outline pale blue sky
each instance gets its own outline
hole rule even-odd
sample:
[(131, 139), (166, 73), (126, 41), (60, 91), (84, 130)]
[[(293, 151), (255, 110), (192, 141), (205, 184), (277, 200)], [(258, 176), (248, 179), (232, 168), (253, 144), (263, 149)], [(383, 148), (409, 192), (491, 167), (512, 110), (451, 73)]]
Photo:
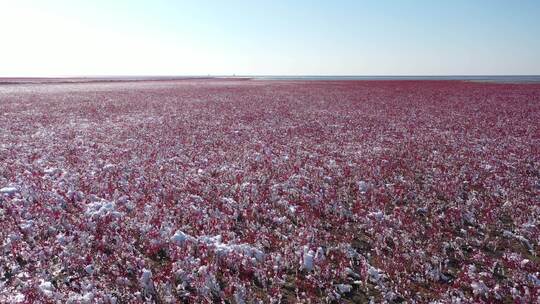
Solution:
[(497, 74), (540, 74), (540, 1), (465, 0), (443, 1), (360, 1), (306, 1), (256, 1), (226, 0), (174, 1), (40, 0), (0, 0), (0, 76), (147, 75), (203, 75), (210, 74), (265, 75), (446, 75)]

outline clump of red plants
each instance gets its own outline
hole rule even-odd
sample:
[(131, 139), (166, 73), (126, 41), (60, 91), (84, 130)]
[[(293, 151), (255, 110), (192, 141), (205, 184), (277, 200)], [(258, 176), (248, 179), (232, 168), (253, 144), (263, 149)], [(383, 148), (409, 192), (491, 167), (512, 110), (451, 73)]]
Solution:
[(540, 84), (507, 84), (448, 81), (268, 81), (246, 80), (184, 80), (98, 83), (0, 85), (0, 303), (289, 303), (433, 302), (540, 303)]

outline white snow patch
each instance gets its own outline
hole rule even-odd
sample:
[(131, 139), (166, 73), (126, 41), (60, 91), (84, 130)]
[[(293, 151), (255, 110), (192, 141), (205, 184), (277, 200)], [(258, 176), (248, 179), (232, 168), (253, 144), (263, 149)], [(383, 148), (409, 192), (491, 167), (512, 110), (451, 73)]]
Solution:
[(171, 236), (171, 241), (177, 244), (182, 244), (186, 241), (195, 239), (192, 236), (188, 235), (183, 232), (179, 230), (178, 229), (172, 237)]
[(367, 192), (369, 188), (368, 182), (367, 184), (365, 181), (359, 181), (358, 184), (358, 190), (363, 194)]
[(370, 266), (368, 270), (368, 274), (370, 279), (374, 282), (378, 282), (381, 280), (382, 276), (380, 272), (377, 268)]
[(236, 288), (236, 290), (234, 294), (234, 298), (236, 303), (239, 304), (244, 304), (246, 303), (245, 299), (246, 295), (245, 289), (243, 288)]
[(106, 164), (103, 168), (104, 171), (108, 171), (113, 169), (117, 166), (113, 164)]
[(306, 270), (307, 271), (312, 271), (314, 266), (314, 259), (315, 253), (306, 246), (303, 250), (302, 269)]
[(479, 281), (477, 282), (473, 282), (471, 285), (473, 292), (474, 295), (487, 296), (488, 290), (488, 288), (483, 281)]
[(503, 236), (507, 238), (514, 238), (520, 241), (523, 245), (527, 247), (527, 249), (532, 253), (530, 254), (534, 254), (534, 249), (530, 241), (521, 235), (519, 235), (507, 230), (504, 230), (503, 232)]
[(110, 214), (116, 217), (121, 217), (122, 213), (115, 210), (116, 206), (114, 202), (110, 202), (103, 200), (95, 202), (93, 202), (88, 204), (87, 207), (86, 211), (86, 215), (91, 217), (95, 216), (100, 217), (104, 217)]
[(87, 303), (92, 303), (92, 302), (94, 298), (94, 294), (91, 292), (87, 292), (86, 295), (85, 293), (81, 299), (81, 302), (86, 304)]
[(318, 247), (315, 255), (315, 260), (320, 261), (321, 261), (325, 260), (325, 256), (324, 249), (322, 247)]
[(219, 255), (228, 254), (233, 252), (242, 254), (249, 257), (254, 258), (259, 261), (264, 258), (264, 253), (260, 250), (248, 244), (229, 244), (221, 243), (222, 239), (221, 234), (213, 237), (203, 236), (198, 238), (198, 240), (210, 246), (214, 246), (215, 252)]
[(23, 294), (19, 293), (17, 294), (13, 297), (13, 301), (16, 303), (21, 303), (25, 301), (25, 296)]
[(143, 268), (142, 274), (140, 278), (140, 281), (141, 285), (147, 292), (152, 290), (152, 273), (150, 270), (144, 269)]
[(265, 256), (264, 252), (257, 248), (245, 243), (241, 244), (228, 244), (222, 243), (222, 235), (212, 236), (206, 236), (194, 237), (187, 234), (179, 230), (178, 229), (172, 237), (171, 236), (171, 241), (179, 245), (180, 245), (189, 240), (189, 241), (200, 242), (214, 248), (214, 251), (219, 255), (224, 255), (232, 253), (239, 253), (243, 255), (251, 258), (255, 258), (257, 261), (261, 261)]
[(232, 205), (234, 205), (232, 206), (237, 205), (237, 203), (234, 199), (226, 197), (223, 197), (222, 200), (223, 203)]
[(52, 295), (54, 291), (54, 287), (51, 282), (43, 281), (39, 286), (40, 291), (46, 296), (48, 297), (52, 296)]
[(338, 284), (337, 287), (338, 291), (343, 294), (346, 293), (347, 293), (351, 292), (352, 288), (352, 286), (348, 284)]
[(55, 175), (62, 172), (61, 171), (61, 170), (57, 168), (48, 168), (43, 171), (43, 172), (48, 175)]
[(213, 293), (219, 293), (220, 289), (220, 287), (214, 275), (208, 272), (208, 266), (201, 266), (198, 270), (198, 275), (203, 278), (205, 282), (204, 287), (199, 290), (205, 295), (209, 295)]
[(540, 279), (538, 279), (536, 275), (533, 274), (529, 274), (528, 277), (531, 282), (537, 287), (540, 287)]
[(264, 257), (264, 253), (260, 250), (247, 244), (234, 244), (230, 245), (224, 244), (215, 244), (216, 248), (216, 252), (219, 254), (228, 254), (232, 252), (241, 253), (245, 256), (252, 257), (250, 258), (255, 258), (256, 260), (261, 261)]
[(32, 220), (27, 220), (20, 224), (20, 226), (21, 230), (26, 231), (31, 231), (32, 226), (33, 228), (34, 221)]
[(381, 211), (377, 211), (375, 212), (370, 212), (368, 215), (375, 218), (376, 220), (380, 221), (384, 219), (384, 213)]
[(14, 187), (2, 187), (4, 188), (0, 188), (0, 193), (4, 194), (8, 194), (8, 195), (17, 193), (19, 191), (18, 188)]
[(67, 243), (67, 239), (65, 235), (66, 234), (60, 233), (56, 236), (56, 238), (57, 242), (62, 245), (68, 244)]
[(86, 266), (85, 266), (84, 270), (90, 275), (92, 275), (94, 273), (94, 269), (95, 270), (93, 265), (91, 264)]

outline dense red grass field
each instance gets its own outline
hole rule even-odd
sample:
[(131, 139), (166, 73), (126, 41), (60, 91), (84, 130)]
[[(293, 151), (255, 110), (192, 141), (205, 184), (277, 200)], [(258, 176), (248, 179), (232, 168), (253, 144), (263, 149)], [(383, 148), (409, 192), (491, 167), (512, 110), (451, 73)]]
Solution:
[(447, 81), (325, 81), (171, 80), (128, 82), (94, 83), (0, 84), (0, 303), (291, 303), (437, 302), (540, 303), (540, 84), (506, 84)]

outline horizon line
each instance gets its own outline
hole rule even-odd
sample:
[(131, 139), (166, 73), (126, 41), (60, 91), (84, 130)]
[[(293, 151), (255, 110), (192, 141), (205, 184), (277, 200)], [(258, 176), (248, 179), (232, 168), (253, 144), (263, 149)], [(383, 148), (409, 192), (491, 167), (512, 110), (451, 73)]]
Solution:
[(231, 74), (125, 74), (97, 75), (57, 75), (35, 76), (0, 76), (0, 79), (24, 79), (47, 78), (116, 78), (129, 77), (133, 78), (138, 77), (166, 77), (170, 78), (175, 77), (540, 77), (540, 74), (237, 74), (233, 73)]

